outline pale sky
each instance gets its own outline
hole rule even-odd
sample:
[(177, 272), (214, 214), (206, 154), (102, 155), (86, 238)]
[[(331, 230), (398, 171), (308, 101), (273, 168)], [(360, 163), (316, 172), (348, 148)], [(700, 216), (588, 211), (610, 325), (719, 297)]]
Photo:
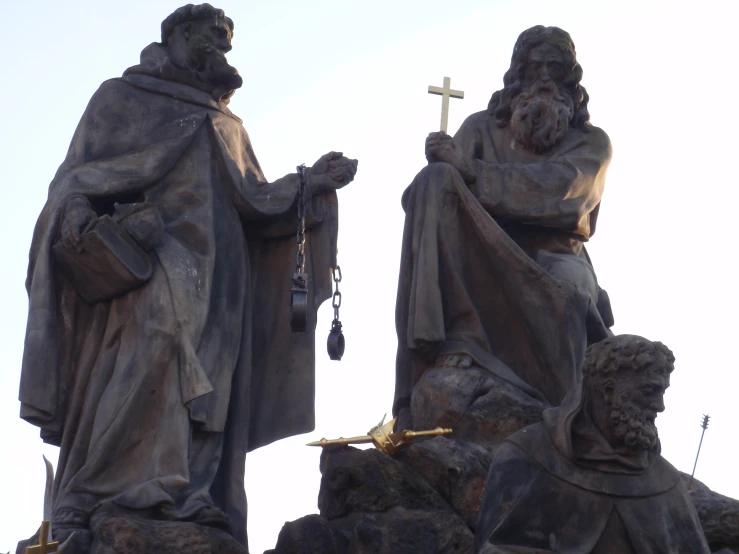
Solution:
[[(610, 293), (618, 333), (640, 334), (672, 347), (677, 360), (666, 402), (668, 410), (657, 419), (665, 457), (681, 471), (691, 472), (699, 440), (701, 414), (712, 414), (695, 476), (720, 493), (738, 498), (736, 397), (739, 384), (735, 351), (739, 291), (734, 273), (737, 214), (736, 136), (739, 120), (733, 101), (737, 88), (735, 27), (729, 2), (474, 1), (396, 0), (354, 1), (227, 0), (216, 4), (235, 21), (234, 47), (228, 58), (245, 79), (230, 106), (243, 120), (267, 179), (275, 179), (336, 149), (360, 161), (356, 182), (340, 192), (339, 261), (344, 273), (342, 318), (348, 343), (343, 361), (329, 362), (324, 345), (332, 314), (328, 303), (321, 310), (317, 335), (317, 430), (264, 448), (246, 457), (250, 547), (253, 554), (273, 547), (283, 523), (317, 511), (319, 450), (303, 446), (309, 440), (363, 434), (392, 408), (395, 348), (394, 310), (403, 215), (399, 196), (425, 164), (423, 145), (426, 134), (438, 130), (441, 98), (427, 94), (428, 85), (441, 85), (445, 75), (466, 99), (451, 101), (449, 131), (454, 133), (467, 115), (485, 109), (491, 93), (500, 88), (518, 33), (536, 24), (557, 25), (572, 34), (583, 69), (592, 122), (610, 134), (614, 151), (596, 234), (588, 246), (600, 283)], [(0, 229), (3, 251), (0, 278), (0, 421), (3, 431), (0, 485), (0, 552), (14, 551), (17, 540), (31, 536), (41, 521), (44, 479), (43, 453), (56, 463), (57, 448), (41, 444), (37, 429), (19, 419), (17, 395), (27, 308), (24, 282), (32, 231), (51, 182), (89, 98), (101, 82), (136, 64), (141, 49), (159, 38), (160, 22), (181, 4), (164, 0), (4, 2), (1, 47), (6, 56), (0, 105), (6, 110), (0, 135), (0, 177), (5, 197)]]

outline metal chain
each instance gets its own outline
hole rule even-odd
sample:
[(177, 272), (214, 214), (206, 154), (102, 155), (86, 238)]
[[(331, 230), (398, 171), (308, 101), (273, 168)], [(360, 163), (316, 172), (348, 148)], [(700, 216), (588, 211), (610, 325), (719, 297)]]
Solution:
[(297, 167), (297, 172), (299, 176), (299, 185), (297, 198), (298, 204), (297, 208), (298, 226), (296, 238), (297, 240), (296, 271), (304, 274), (305, 264), (305, 177), (306, 167), (304, 163)]
[(334, 323), (339, 322), (339, 309), (341, 305), (342, 297), (341, 293), (339, 289), (339, 284), (342, 279), (341, 268), (337, 265), (333, 271), (333, 278), (335, 289), (333, 295), (332, 302), (332, 306), (334, 310)]
[(297, 169), (299, 180), (297, 195), (297, 210), (298, 224), (296, 234), (297, 245), (296, 260), (296, 272), (292, 275), (290, 323), (293, 332), (306, 332), (308, 317), (308, 280), (305, 270), (305, 206), (306, 170), (305, 165), (299, 165)]

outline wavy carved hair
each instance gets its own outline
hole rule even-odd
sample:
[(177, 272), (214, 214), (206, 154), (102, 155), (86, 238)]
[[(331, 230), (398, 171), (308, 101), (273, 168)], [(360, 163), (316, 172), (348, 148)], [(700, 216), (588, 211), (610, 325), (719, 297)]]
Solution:
[(585, 380), (603, 377), (610, 374), (628, 371), (635, 372), (656, 371), (666, 374), (673, 372), (675, 359), (671, 350), (661, 342), (653, 342), (640, 336), (623, 334), (611, 337), (590, 346), (587, 350), (582, 370)]
[(161, 44), (166, 45), (171, 34), (178, 25), (189, 22), (214, 18), (223, 18), (233, 33), (234, 26), (233, 21), (229, 18), (225, 16), (225, 12), (221, 9), (216, 8), (207, 3), (197, 5), (189, 4), (177, 9), (164, 20), (161, 25)]
[(589, 97), (585, 89), (580, 83), (584, 72), (576, 59), (576, 53), (574, 44), (569, 34), (558, 27), (546, 27), (539, 25), (526, 30), (520, 34), (514, 47), (510, 67), (504, 76), (504, 88), (494, 93), (489, 103), (488, 111), (496, 120), (498, 127), (505, 127), (510, 121), (512, 114), (512, 101), (524, 90), (524, 79), (529, 53), (532, 49), (544, 43), (548, 44), (557, 48), (563, 53), (564, 63), (566, 73), (563, 84), (564, 92), (570, 95), (573, 101), (573, 115), (569, 124), (587, 133), (590, 117), (587, 107)]

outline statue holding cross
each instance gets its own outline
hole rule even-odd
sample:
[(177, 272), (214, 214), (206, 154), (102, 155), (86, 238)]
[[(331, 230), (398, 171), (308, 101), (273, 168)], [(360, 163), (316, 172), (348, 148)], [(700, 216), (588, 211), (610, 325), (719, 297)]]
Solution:
[[(588, 97), (580, 82), (582, 73), (571, 37), (560, 28), (536, 26), (520, 34), (502, 89), (494, 94), (486, 110), (470, 115), (453, 137), (446, 133), (449, 98), (463, 98), (463, 92), (452, 90), (447, 76), (443, 88), (429, 87), (429, 93), (442, 95), (441, 131), (429, 134), (425, 147), (428, 163), (404, 193), (402, 201), (406, 216), (396, 310), (398, 345), (394, 414), (398, 417), (398, 427), (427, 428), (442, 424), (432, 419), (419, 420), (411, 408), (414, 386), (433, 368), (443, 371), (475, 367), (525, 391), (529, 396), (556, 406), (578, 381), (578, 371), (588, 345), (611, 335), (612, 317), (607, 295), (601, 290), (584, 246), (595, 230), (611, 149), (607, 134), (589, 122)], [(439, 404), (429, 399), (425, 406)]]

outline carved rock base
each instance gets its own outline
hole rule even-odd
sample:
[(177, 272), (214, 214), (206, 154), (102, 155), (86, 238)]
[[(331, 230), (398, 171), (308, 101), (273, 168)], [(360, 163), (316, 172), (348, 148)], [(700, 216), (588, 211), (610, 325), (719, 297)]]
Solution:
[(541, 420), (541, 412), (549, 405), (528, 395), (520, 389), (482, 368), (473, 366), (466, 368), (433, 367), (427, 371), (413, 389), (411, 401), (413, 429), (432, 429), (438, 426), (453, 428), (454, 438), (495, 447), (514, 432)]
[[(410, 415), (414, 429), (431, 429), (438, 426), (454, 428), (454, 433), (447, 437), (438, 437), (409, 445), (392, 458), (377, 451), (348, 448), (324, 450), (321, 460), (322, 481), (319, 496), (320, 515), (311, 515), (284, 525), (272, 554), (467, 554), (472, 552), (472, 539), (490, 464), (499, 443), (515, 431), (541, 420), (541, 412), (549, 406), (487, 371), (473, 366), (469, 368), (430, 368), (413, 390)], [(739, 501), (715, 493), (696, 480), (691, 495), (712, 551), (721, 554), (739, 554)]]
[(142, 554), (146, 553), (171, 554), (248, 554), (246, 550), (231, 536), (227, 532), (192, 523), (151, 521), (119, 516), (102, 519), (94, 522), (93, 538), (90, 554)]
[(410, 445), (396, 455), (397, 460), (406, 464), (426, 480), (442, 497), (464, 521), (470, 529), (475, 529), (489, 468), (493, 455), (490, 449), (474, 443), (442, 437), (437, 437), (432, 439)]
[(433, 487), (410, 466), (375, 450), (362, 450), (349, 447), (324, 451), (321, 460), (322, 481), (319, 496), (320, 515), (311, 515), (284, 525), (272, 554), (327, 554), (372, 553), (397, 554), (472, 553), (473, 534), (465, 522)]
[(380, 553), (387, 554), (435, 553), (472, 553), (473, 535), (460, 518), (443, 511), (408, 510), (401, 507), (396, 507), (382, 513), (357, 513), (335, 520), (328, 520), (319, 515), (311, 515), (286, 524), (280, 533), (276, 548), (264, 554), (316, 554)]
[[(739, 501), (714, 492), (698, 480), (694, 480), (690, 492), (691, 497), (710, 547), (714, 551), (720, 550), (721, 554), (727, 554), (731, 552), (739, 552)], [(682, 474), (686, 485), (690, 482), (690, 476)]]

